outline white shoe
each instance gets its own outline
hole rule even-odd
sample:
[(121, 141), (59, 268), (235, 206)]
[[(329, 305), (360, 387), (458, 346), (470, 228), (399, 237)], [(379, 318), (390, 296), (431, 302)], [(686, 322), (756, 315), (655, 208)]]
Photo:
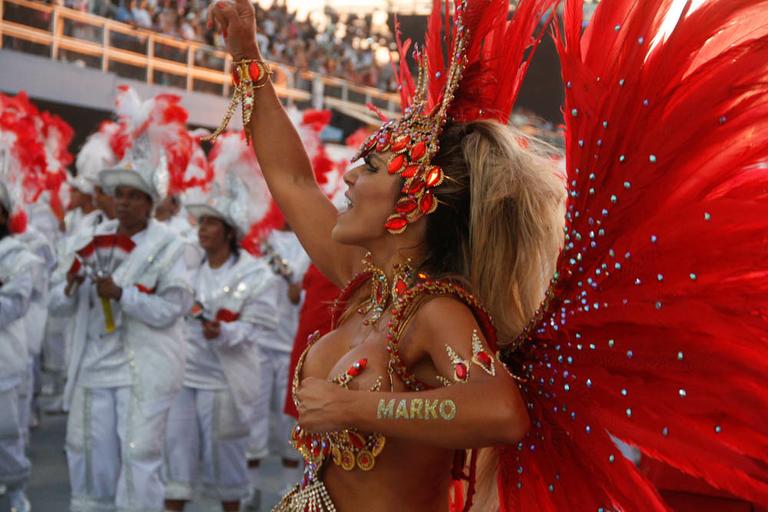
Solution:
[(33, 430), (40, 427), (40, 407), (36, 405), (32, 410), (30, 417), (30, 423), (29, 428)]
[(65, 414), (66, 412), (63, 408), (63, 396), (59, 396), (54, 399), (47, 405), (43, 409), (45, 413), (50, 415)]
[(31, 505), (24, 491), (22, 490), (16, 490), (9, 493), (10, 502), (11, 506), (10, 512), (31, 512)]
[(243, 502), (241, 509), (244, 512), (258, 512), (261, 508), (261, 489), (253, 488), (250, 493), (249, 497)]

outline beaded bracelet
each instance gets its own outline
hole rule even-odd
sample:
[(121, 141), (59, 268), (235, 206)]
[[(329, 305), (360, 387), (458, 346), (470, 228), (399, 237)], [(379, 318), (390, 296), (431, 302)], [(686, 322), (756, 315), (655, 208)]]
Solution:
[(269, 82), (272, 71), (264, 61), (253, 59), (243, 59), (233, 63), (232, 77), (234, 88), (234, 93), (226, 114), (221, 124), (211, 135), (204, 138), (204, 140), (213, 141), (225, 130), (229, 124), (238, 104), (241, 103), (242, 111), (243, 125), (247, 142), (251, 143), (251, 137), (248, 127), (252, 116), (254, 104), (254, 90), (264, 87)]

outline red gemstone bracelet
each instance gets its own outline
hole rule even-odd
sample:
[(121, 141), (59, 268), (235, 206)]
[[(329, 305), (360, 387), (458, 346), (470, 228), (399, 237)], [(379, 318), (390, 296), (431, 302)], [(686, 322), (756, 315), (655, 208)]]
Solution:
[(234, 89), (234, 93), (226, 114), (221, 124), (214, 133), (203, 139), (213, 141), (227, 128), (239, 102), (241, 104), (243, 124), (247, 141), (250, 145), (250, 133), (248, 129), (254, 108), (254, 90), (264, 87), (269, 82), (272, 71), (264, 61), (253, 59), (243, 59), (233, 63), (232, 77)]

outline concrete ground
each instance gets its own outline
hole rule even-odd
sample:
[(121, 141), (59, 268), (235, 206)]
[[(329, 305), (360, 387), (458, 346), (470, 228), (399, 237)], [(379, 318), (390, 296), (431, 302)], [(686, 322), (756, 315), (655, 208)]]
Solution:
[[(32, 464), (32, 475), (28, 488), (28, 496), (31, 502), (33, 512), (67, 512), (70, 498), (68, 474), (64, 446), (66, 423), (66, 415), (44, 415), (39, 428), (32, 432), (29, 454)], [(269, 511), (278, 502), (283, 490), (287, 485), (283, 480), (283, 471), (278, 457), (270, 457), (262, 463), (262, 511)], [(217, 503), (196, 502), (187, 506), (186, 512), (217, 512), (221, 510)], [(2, 502), (0, 498), (0, 512), (4, 512)]]

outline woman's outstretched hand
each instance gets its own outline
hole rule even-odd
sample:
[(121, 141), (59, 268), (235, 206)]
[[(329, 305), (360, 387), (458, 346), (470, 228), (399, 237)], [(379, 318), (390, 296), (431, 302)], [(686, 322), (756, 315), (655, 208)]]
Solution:
[(208, 9), (209, 28), (212, 23), (224, 36), (228, 50), (234, 60), (249, 59), (257, 59), (261, 57), (256, 39), (257, 28), (254, 8), (249, 0), (216, 0)]

